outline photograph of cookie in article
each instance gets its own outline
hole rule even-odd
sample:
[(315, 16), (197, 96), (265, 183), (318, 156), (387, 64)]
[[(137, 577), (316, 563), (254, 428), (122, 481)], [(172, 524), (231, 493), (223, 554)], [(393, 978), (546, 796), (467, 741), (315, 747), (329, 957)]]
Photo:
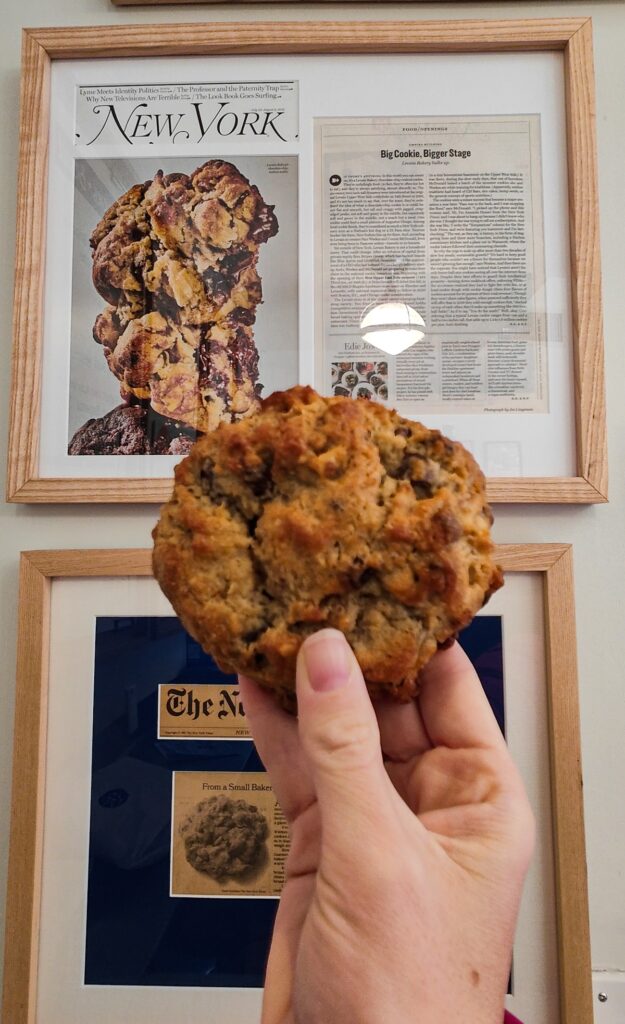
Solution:
[(236, 420), (254, 412), (262, 396), (296, 383), (298, 370), (297, 233), (298, 229), (297, 156), (240, 153), (231, 154), (222, 141), (220, 151), (178, 155), (89, 157), (75, 159), (69, 402), (67, 448), (69, 455), (184, 455), (197, 435), (214, 428), (220, 420)]
[(178, 897), (278, 897), (285, 881), (285, 865), (289, 846), (288, 825), (274, 795), (268, 776), (263, 772), (232, 773), (228, 772), (174, 771), (172, 790), (172, 841), (170, 895)]

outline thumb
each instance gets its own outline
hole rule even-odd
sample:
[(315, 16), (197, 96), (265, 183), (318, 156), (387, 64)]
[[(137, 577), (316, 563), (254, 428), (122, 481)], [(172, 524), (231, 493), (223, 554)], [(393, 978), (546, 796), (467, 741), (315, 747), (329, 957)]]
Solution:
[(384, 767), (377, 719), (358, 663), (342, 632), (325, 628), (309, 637), (300, 648), (297, 665), (298, 724), (300, 740), (309, 765), (321, 815), (323, 848), (326, 853), (332, 847), (343, 854), (365, 839), (370, 843), (373, 836), (385, 831), (392, 818), (392, 802), (394, 791)]

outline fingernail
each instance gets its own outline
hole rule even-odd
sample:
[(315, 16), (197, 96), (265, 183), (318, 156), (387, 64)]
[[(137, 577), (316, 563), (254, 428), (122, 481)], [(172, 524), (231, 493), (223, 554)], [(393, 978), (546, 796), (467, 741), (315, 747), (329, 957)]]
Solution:
[(312, 689), (317, 692), (327, 692), (341, 688), (347, 683), (350, 673), (350, 665), (349, 652), (345, 639), (340, 632), (332, 630), (323, 630), (309, 638), (303, 646), (302, 651), (306, 672)]

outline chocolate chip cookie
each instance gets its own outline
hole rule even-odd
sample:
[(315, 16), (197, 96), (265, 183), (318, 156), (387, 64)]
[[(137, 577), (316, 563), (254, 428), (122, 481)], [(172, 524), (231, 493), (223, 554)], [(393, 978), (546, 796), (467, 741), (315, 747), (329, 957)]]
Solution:
[(305, 637), (328, 625), (343, 631), (354, 650), (372, 695), (388, 692), (403, 700), (417, 693), (419, 672), (438, 648), (463, 628), (504, 580), (494, 560), (484, 476), (465, 448), (373, 401), (321, 397), (309, 388), (298, 387), (270, 396), (255, 415), (238, 423), (223, 424), (200, 440), (177, 468), (174, 490), (154, 531), (154, 574), (186, 628), (226, 671), (244, 673), (277, 692), (283, 704), (293, 705), (296, 654)]
[(156, 173), (152, 180), (133, 186), (110, 207), (92, 233), (93, 283), (108, 305), (94, 325), (94, 338), (102, 346), (110, 369), (120, 381), (122, 396), (148, 400), (156, 411), (200, 432), (212, 429), (221, 419), (236, 420), (252, 413), (259, 405), (258, 356), (252, 332), (258, 304), (262, 301), (262, 287), (257, 268), (259, 246), (279, 231), (273, 208), (265, 203), (258, 190), (230, 163), (212, 159), (189, 175)]
[(230, 315), (213, 324), (193, 326), (166, 318), (160, 312), (152, 312), (133, 320), (121, 331), (115, 312), (109, 309), (99, 315), (94, 328), (94, 337), (102, 345), (108, 365), (120, 382), (120, 393), (126, 399), (149, 400), (153, 411), (191, 427), (201, 433), (211, 430), (223, 419), (239, 419), (258, 407), (258, 354), (250, 327)]
[(269, 829), (265, 816), (257, 807), (241, 799), (234, 799), (221, 795), (215, 795), (200, 802), (180, 825), (179, 832), (184, 842), (186, 859), (197, 870), (205, 873), (219, 881), (244, 875), (262, 862), (267, 853), (266, 845)]
[(176, 423), (156, 415), (143, 404), (131, 405), (120, 405), (102, 417), (90, 419), (78, 429), (72, 438), (68, 447), (68, 455), (137, 455), (156, 454), (181, 455), (189, 452), (195, 438)]

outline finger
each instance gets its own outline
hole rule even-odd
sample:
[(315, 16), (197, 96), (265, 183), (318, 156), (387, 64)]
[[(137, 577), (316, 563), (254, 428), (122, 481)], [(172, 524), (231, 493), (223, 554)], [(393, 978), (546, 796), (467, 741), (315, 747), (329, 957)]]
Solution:
[(358, 663), (343, 635), (338, 630), (326, 629), (313, 634), (300, 648), (297, 666), (297, 688), (300, 738), (309, 762), (320, 810), (322, 827), (322, 856), (331, 848), (349, 856), (354, 848), (389, 830), (394, 821), (392, 806), (396, 795), (384, 768), (377, 720)]
[(448, 649), (438, 651), (422, 671), (420, 678), (421, 688), (418, 701), (424, 725), (433, 745), (454, 748), (478, 747), (505, 748), (505, 742), (474, 668), (457, 641)]
[(271, 779), (273, 790), (286, 818), (290, 822), (306, 809), (315, 799), (312, 781), (298, 735), (296, 719), (279, 707), (273, 695), (248, 678), (239, 675), (239, 682), (243, 704), (258, 753)]
[(417, 702), (400, 703), (389, 697), (383, 697), (373, 703), (379, 727), (382, 750), (385, 758), (393, 762), (404, 762), (430, 749), (432, 745), (423, 723), (420, 710)]

